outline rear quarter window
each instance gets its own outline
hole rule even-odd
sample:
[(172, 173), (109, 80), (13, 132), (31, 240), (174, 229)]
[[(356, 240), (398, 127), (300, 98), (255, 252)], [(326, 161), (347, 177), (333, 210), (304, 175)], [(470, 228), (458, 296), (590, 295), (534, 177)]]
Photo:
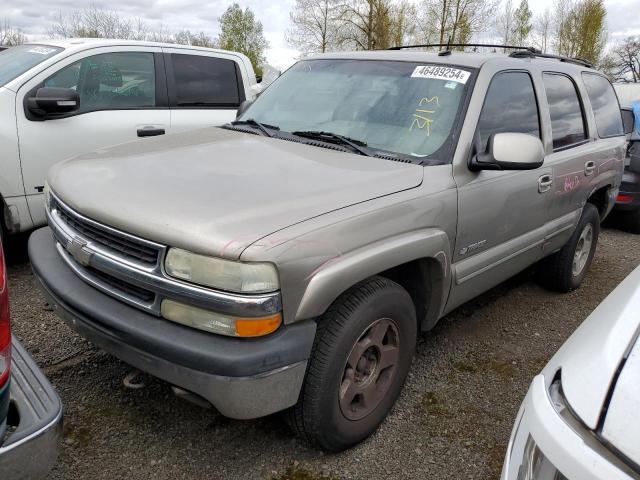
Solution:
[(598, 135), (602, 138), (614, 136), (623, 135), (624, 131), (619, 103), (613, 87), (607, 79), (597, 74), (583, 73), (582, 75), (590, 102), (594, 111)]

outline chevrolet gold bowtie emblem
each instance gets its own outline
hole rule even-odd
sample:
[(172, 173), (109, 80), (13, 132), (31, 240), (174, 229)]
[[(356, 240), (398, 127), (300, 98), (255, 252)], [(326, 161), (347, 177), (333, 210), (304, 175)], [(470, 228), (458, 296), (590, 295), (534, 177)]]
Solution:
[(67, 245), (67, 250), (72, 257), (80, 264), (84, 266), (88, 266), (90, 262), (91, 253), (83, 248), (87, 245), (87, 242), (75, 236)]

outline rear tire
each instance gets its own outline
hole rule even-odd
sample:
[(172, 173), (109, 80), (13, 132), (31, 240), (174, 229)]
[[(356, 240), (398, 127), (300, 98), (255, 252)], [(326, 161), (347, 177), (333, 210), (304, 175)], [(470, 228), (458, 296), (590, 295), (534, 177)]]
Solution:
[(395, 282), (383, 277), (373, 277), (356, 285), (339, 297), (320, 320), (307, 372), (298, 403), (287, 412), (289, 424), (300, 437), (323, 450), (335, 452), (344, 450), (364, 440), (375, 431), (391, 409), (400, 393), (412, 361), (416, 345), (417, 325), (415, 307), (407, 291)]
[(600, 219), (598, 209), (588, 202), (584, 207), (580, 220), (573, 234), (563, 248), (558, 252), (548, 257), (542, 261), (539, 269), (541, 283), (549, 289), (565, 293), (573, 290), (579, 287), (590, 266), (595, 252), (600, 228)]

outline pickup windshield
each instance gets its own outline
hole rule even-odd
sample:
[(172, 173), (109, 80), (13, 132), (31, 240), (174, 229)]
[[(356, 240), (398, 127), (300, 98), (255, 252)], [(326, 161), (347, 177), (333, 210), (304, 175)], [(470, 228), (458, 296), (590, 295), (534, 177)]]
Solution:
[(9, 82), (45, 60), (57, 54), (63, 50), (62, 48), (45, 45), (39, 45), (29, 44), (12, 47), (0, 52), (0, 87), (5, 85)]
[(298, 62), (269, 87), (239, 119), (252, 119), (261, 123), (278, 126), (281, 132), (328, 132), (361, 142), (369, 148), (416, 157), (427, 157), (437, 152), (451, 135), (463, 96), (471, 74), (470, 70), (439, 64), (417, 63), (401, 61), (383, 61), (340, 59), (321, 59)]

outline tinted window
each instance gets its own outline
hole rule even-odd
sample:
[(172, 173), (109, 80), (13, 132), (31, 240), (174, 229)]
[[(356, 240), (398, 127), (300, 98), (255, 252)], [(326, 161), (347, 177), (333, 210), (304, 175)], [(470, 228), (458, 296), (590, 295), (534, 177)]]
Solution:
[(69, 88), (78, 91), (80, 95), (80, 113), (98, 110), (111, 110), (148, 107), (155, 107), (155, 73), (154, 58), (152, 53), (139, 52), (121, 52), (101, 54), (85, 58), (69, 65), (47, 79), (44, 83), (47, 87)]
[(36, 45), (31, 44), (12, 47), (2, 51), (0, 58), (0, 86), (4, 85), (35, 66), (61, 52), (62, 48), (45, 45)]
[(608, 80), (600, 75), (583, 73), (583, 79), (585, 83), (589, 99), (593, 108), (599, 137), (608, 137), (624, 134), (622, 120), (618, 100), (612, 86)]
[(202, 56), (178, 54), (172, 54), (175, 83), (176, 97), (175, 103), (179, 106), (237, 106), (240, 102), (238, 83), (236, 72), (235, 62), (231, 60)]
[(550, 114), (553, 140), (553, 148), (557, 149), (570, 146), (583, 141), (587, 138), (583, 113), (577, 90), (572, 80), (568, 76), (557, 74), (544, 74), (544, 82)]
[(493, 79), (486, 96), (478, 126), (478, 131), (480, 138), (480, 151), (485, 151), (489, 137), (493, 134), (506, 132), (525, 133), (540, 137), (538, 108), (531, 78), (526, 72), (503, 72), (496, 75)]

